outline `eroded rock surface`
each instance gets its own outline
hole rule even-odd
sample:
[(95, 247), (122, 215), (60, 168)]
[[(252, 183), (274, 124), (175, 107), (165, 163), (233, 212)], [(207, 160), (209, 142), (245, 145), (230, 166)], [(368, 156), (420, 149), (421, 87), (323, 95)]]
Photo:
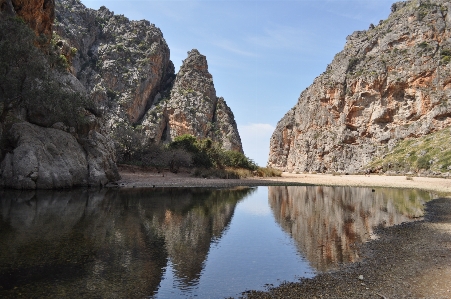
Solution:
[[(63, 68), (52, 65), (50, 57), (53, 49), (42, 44), (43, 55), (40, 51), (31, 53), (28, 59), (42, 60), (42, 65), (33, 64), (29, 67), (39, 67), (39, 75), (32, 73), (31, 78), (35, 81), (41, 80), (41, 88), (31, 89), (26, 83), (22, 85), (17, 97), (26, 97), (26, 100), (14, 101), (3, 91), (1, 101), (9, 104), (0, 123), (0, 186), (19, 189), (42, 189), (65, 188), (77, 186), (98, 186), (120, 179), (115, 162), (114, 144), (105, 132), (102, 122), (86, 98), (86, 90), (79, 80)], [(27, 26), (34, 30), (37, 35), (51, 37), (54, 12), (54, 2), (49, 0), (21, 1), (1, 1), (0, 18), (7, 23), (7, 14), (21, 17)], [(12, 43), (31, 42), (27, 40), (11, 40), (10, 36), (2, 35), (5, 47)], [(17, 79), (18, 74), (11, 73), (13, 83)], [(27, 68), (28, 64), (21, 64), (20, 67)], [(28, 78), (26, 71), (22, 78)], [(77, 104), (69, 105), (70, 100)]]
[(366, 31), (357, 31), (348, 36), (344, 50), (337, 54), (324, 73), (315, 79), (312, 85), (302, 92), (297, 103), (279, 122), (271, 138), (270, 152), (268, 165), (279, 169), (291, 171), (340, 172), (359, 172), (375, 157), (382, 155), (392, 148), (399, 140), (421, 136), (445, 128), (451, 124), (451, 22), (451, 4), (447, 1), (441, 0), (421, 1), (415, 0), (394, 3), (389, 18)]
[(0, 11), (11, 14), (15, 14), (20, 17), (34, 30), (37, 35), (44, 34), (49, 40), (52, 36), (52, 28), (55, 10), (55, 4), (54, 0), (0, 0)]
[(98, 10), (87, 9), (79, 0), (56, 0), (56, 19), (55, 30), (61, 37), (78, 50), (73, 60), (72, 71), (83, 84), (96, 101), (110, 116), (110, 122), (126, 121), (135, 124), (139, 121), (152, 103), (157, 92), (164, 89), (171, 82), (174, 75), (174, 67), (169, 58), (170, 51), (159, 29), (147, 21), (131, 21), (122, 15), (116, 15), (103, 6)]
[(171, 141), (176, 137), (185, 134), (190, 134), (199, 138), (210, 138), (215, 141), (220, 142), (225, 149), (242, 152), (242, 148), (241, 141), (233, 114), (223, 98), (217, 98), (214, 86), (212, 76), (208, 71), (208, 64), (205, 56), (201, 54), (195, 49), (189, 52), (178, 73), (174, 84), (168, 96), (162, 99), (159, 94), (158, 100), (149, 110), (146, 115), (143, 122), (143, 128), (146, 132), (148, 137), (156, 142), (167, 141)]
[(174, 137), (188, 133), (200, 138), (211, 138), (222, 143), (224, 148), (242, 152), (241, 142), (232, 112), (223, 99), (217, 99), (212, 77), (208, 70), (207, 59), (196, 50), (191, 51), (176, 77), (173, 64), (170, 59), (170, 50), (159, 28), (147, 21), (132, 21), (121, 15), (116, 15), (103, 6), (98, 10), (87, 9), (79, 0), (56, 0), (56, 15), (57, 23), (55, 27), (63, 42), (77, 49), (77, 53), (72, 60), (72, 71), (83, 84), (96, 103), (102, 107), (108, 127), (113, 131), (116, 126), (135, 127), (140, 126), (140, 131), (145, 136), (143, 141), (150, 140), (158, 143), (171, 141)]

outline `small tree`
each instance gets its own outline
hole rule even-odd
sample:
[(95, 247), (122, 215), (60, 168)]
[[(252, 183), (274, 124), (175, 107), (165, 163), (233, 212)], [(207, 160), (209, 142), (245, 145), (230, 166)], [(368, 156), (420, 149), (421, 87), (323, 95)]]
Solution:
[(180, 167), (187, 167), (191, 166), (192, 160), (192, 154), (182, 149), (173, 149), (168, 152), (168, 154), (170, 157), (169, 167), (171, 172), (176, 173), (179, 171)]

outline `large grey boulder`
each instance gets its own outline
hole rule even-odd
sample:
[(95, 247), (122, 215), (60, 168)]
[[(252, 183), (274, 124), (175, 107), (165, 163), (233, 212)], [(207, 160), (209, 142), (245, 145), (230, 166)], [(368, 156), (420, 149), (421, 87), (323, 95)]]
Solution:
[(117, 180), (119, 176), (114, 162), (112, 148), (107, 139), (97, 132), (93, 131), (79, 143), (75, 137), (69, 133), (59, 129), (42, 127), (25, 122), (13, 124), (9, 132), (13, 150), (6, 154), (0, 165), (0, 186), (18, 189), (43, 189), (66, 188), (77, 186), (94, 186), (103, 185), (112, 180)]

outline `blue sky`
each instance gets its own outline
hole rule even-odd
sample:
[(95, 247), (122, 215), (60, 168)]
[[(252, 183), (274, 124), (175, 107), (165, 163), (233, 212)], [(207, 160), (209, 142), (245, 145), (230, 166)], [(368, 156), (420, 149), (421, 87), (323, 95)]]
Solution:
[(265, 166), (268, 158), (270, 137), (277, 123), (289, 109), (295, 105), (301, 92), (312, 83), (314, 78), (320, 75), (336, 54), (343, 49), (346, 40), (346, 36), (357, 30), (367, 30), (371, 22), (376, 25), (379, 21), (388, 17), (393, 0), (297, 0), (283, 1), (269, 0), (225, 1), (221, 0), (177, 1), (128, 0), (130, 1), (81, 0), (85, 6), (96, 9), (103, 5), (118, 14), (122, 14), (133, 20), (147, 19), (161, 29), (171, 51), (171, 57), (177, 72), (188, 51), (195, 48), (206, 56), (218, 96), (222, 96), (234, 113), (243, 144), (245, 154), (261, 166)]

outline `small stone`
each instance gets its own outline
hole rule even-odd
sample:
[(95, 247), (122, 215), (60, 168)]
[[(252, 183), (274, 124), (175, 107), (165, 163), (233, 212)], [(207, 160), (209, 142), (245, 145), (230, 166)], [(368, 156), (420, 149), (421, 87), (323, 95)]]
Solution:
[(363, 275), (359, 275), (358, 279), (360, 280), (364, 280), (364, 279)]

